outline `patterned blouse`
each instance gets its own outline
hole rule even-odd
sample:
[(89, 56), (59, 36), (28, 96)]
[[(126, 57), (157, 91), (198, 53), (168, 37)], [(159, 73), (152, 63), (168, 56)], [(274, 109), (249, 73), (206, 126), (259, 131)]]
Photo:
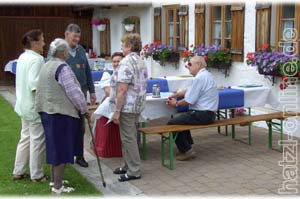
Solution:
[(123, 106), (120, 112), (135, 113), (140, 113), (144, 110), (146, 95), (146, 83), (148, 76), (146, 67), (144, 61), (140, 58), (138, 54), (134, 52), (132, 52), (125, 57), (121, 60), (120, 65), (118, 71), (114, 71), (111, 80), (110, 87), (111, 85), (110, 100), (110, 108), (113, 113), (116, 109), (117, 93), (117, 82), (128, 84), (128, 88)]

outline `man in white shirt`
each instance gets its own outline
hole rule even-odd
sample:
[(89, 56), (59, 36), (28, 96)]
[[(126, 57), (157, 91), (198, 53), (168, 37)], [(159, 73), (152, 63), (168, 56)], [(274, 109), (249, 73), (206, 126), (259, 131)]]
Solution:
[(25, 172), (28, 161), (29, 159), (30, 175), (32, 182), (42, 182), (48, 180), (44, 175), (42, 164), (42, 159), (45, 149), (45, 142), (44, 133), (39, 114), (35, 110), (34, 106), (35, 102), (35, 93), (41, 68), (44, 63), (44, 58), (40, 55), (43, 53), (44, 41), (43, 32), (40, 30), (32, 30), (23, 35), (22, 42), (25, 50), (19, 57), (17, 62), (16, 79), (16, 101), (15, 110), (20, 117), (21, 117), (22, 123), (21, 137), (17, 147), (15, 163), (13, 174), (13, 180), (19, 180), (26, 177)]
[[(196, 57), (191, 58), (188, 68), (191, 74), (195, 77), (191, 85), (188, 89), (176, 92), (167, 100), (167, 104), (174, 107), (183, 106), (189, 106), (189, 111), (178, 116), (172, 119), (168, 123), (169, 125), (176, 124), (199, 125), (203, 125), (213, 123), (215, 119), (215, 111), (217, 111), (219, 98), (216, 84), (213, 77), (211, 73), (206, 70), (206, 63), (203, 57), (199, 56), (194, 56)], [(193, 140), (190, 131), (185, 131), (177, 133), (175, 142), (179, 151), (176, 155), (176, 159), (182, 161), (194, 158), (195, 157), (195, 153), (192, 148)], [(177, 101), (177, 97), (185, 97), (181, 100)]]

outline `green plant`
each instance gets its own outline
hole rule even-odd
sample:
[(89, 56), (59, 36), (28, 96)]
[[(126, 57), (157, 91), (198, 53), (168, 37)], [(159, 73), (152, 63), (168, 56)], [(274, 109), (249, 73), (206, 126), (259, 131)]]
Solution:
[(126, 25), (130, 24), (134, 24), (133, 20), (132, 19), (128, 17), (128, 18), (123, 19), (122, 24)]

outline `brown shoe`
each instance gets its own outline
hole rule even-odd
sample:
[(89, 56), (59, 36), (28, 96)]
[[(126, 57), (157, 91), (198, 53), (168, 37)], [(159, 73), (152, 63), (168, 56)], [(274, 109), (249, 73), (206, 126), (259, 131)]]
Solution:
[(27, 174), (23, 174), (21, 175), (13, 175), (13, 181), (20, 180), (22, 180), (26, 178), (29, 178), (29, 175)]
[(44, 176), (38, 179), (31, 179), (32, 182), (36, 183), (41, 182), (45, 182), (49, 181), (49, 178), (46, 176)]
[(190, 152), (183, 153), (177, 156), (176, 155), (176, 159), (180, 161), (184, 161), (192, 159), (196, 157), (196, 155), (194, 151), (190, 151)]

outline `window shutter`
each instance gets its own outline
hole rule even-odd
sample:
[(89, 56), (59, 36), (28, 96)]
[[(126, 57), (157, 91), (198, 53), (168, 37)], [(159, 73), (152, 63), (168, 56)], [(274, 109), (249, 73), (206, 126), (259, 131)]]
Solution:
[(110, 21), (108, 18), (108, 23), (107, 21), (106, 27), (104, 31), (100, 31), (100, 54), (105, 54), (106, 56), (110, 56), (111, 53), (109, 52), (111, 51), (110, 48), (110, 40), (111, 42), (110, 35)]
[(160, 7), (156, 7), (155, 9), (154, 7), (154, 40), (157, 41), (161, 41), (161, 9)]
[(182, 5), (181, 7), (180, 5), (179, 14), (178, 12), (180, 23), (180, 46), (178, 48), (179, 50), (183, 50), (184, 48), (188, 48), (188, 15), (188, 5)]
[(256, 49), (260, 48), (262, 45), (262, 44), (266, 43), (270, 44), (270, 31), (271, 13), (271, 5), (269, 4), (257, 4), (256, 7)]
[(235, 61), (243, 61), (243, 54), (244, 34), (244, 4), (235, 4), (231, 5), (231, 17), (232, 21), (231, 38), (231, 50), (232, 60)]
[(196, 4), (195, 7), (195, 46), (198, 46), (203, 43), (204, 45), (205, 41), (205, 5), (203, 4)]

